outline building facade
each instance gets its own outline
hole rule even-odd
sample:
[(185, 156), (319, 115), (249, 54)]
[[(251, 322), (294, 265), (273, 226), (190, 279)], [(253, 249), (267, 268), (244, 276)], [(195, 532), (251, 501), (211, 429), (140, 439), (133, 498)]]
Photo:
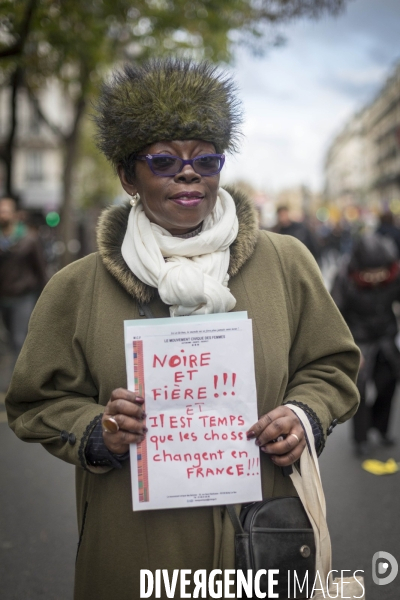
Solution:
[(378, 200), (385, 205), (390, 205), (393, 201), (400, 200), (400, 63), (397, 68), (371, 106), (369, 124), (369, 134), (375, 149), (375, 158), (373, 168), (373, 179), (371, 187), (374, 198)]
[(381, 210), (387, 209), (393, 202), (400, 201), (400, 64), (398, 64), (392, 75), (371, 103), (352, 117), (330, 146), (325, 159), (325, 198), (339, 204), (374, 205)]

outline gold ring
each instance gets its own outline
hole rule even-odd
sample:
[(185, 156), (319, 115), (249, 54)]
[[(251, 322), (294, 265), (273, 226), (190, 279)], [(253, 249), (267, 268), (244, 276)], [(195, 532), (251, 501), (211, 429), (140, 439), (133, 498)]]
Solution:
[(299, 444), (300, 440), (299, 437), (295, 434), (293, 433), (288, 434), (291, 435), (295, 437), (297, 440)]
[(119, 427), (118, 423), (114, 417), (108, 417), (103, 419), (102, 425), (103, 427), (103, 431), (109, 433), (114, 433), (118, 432), (119, 428)]

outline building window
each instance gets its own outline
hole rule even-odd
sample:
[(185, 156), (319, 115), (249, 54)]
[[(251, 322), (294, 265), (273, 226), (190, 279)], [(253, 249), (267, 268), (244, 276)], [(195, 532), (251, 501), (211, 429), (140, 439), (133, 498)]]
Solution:
[(26, 158), (26, 180), (28, 181), (35, 182), (42, 181), (44, 177), (43, 172), (43, 156), (41, 152), (37, 151), (32, 151), (27, 153)]

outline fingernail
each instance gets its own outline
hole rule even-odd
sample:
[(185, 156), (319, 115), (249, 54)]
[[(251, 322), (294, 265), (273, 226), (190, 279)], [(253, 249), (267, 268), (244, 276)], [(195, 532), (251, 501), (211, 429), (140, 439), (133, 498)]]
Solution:
[(144, 402), (144, 398), (137, 396), (135, 400), (135, 402), (143, 403)]
[(257, 439), (255, 442), (255, 443), (257, 446), (261, 446), (261, 441)]
[(145, 427), (145, 429), (144, 427), (142, 431), (145, 433), (149, 432), (148, 431), (148, 428)]
[(250, 431), (246, 433), (247, 438), (248, 440), (252, 439), (256, 437), (254, 431)]
[(143, 413), (141, 417), (139, 418), (142, 420), (146, 419), (147, 415), (146, 413)]

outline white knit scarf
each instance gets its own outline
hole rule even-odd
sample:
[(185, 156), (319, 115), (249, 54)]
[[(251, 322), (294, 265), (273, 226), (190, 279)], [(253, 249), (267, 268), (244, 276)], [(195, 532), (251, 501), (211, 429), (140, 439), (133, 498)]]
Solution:
[(170, 306), (171, 317), (177, 316), (229, 312), (237, 303), (227, 286), (229, 278), (228, 271), (230, 256), (230, 246), (237, 236), (238, 230), (238, 222), (234, 200), (229, 193), (220, 187), (216, 204), (211, 214), (204, 220), (201, 233), (191, 238), (180, 238), (172, 236), (167, 230), (149, 221), (140, 203), (131, 209), (126, 232), (121, 249), (122, 255), (130, 270), (143, 282), (157, 289), (163, 302)]

